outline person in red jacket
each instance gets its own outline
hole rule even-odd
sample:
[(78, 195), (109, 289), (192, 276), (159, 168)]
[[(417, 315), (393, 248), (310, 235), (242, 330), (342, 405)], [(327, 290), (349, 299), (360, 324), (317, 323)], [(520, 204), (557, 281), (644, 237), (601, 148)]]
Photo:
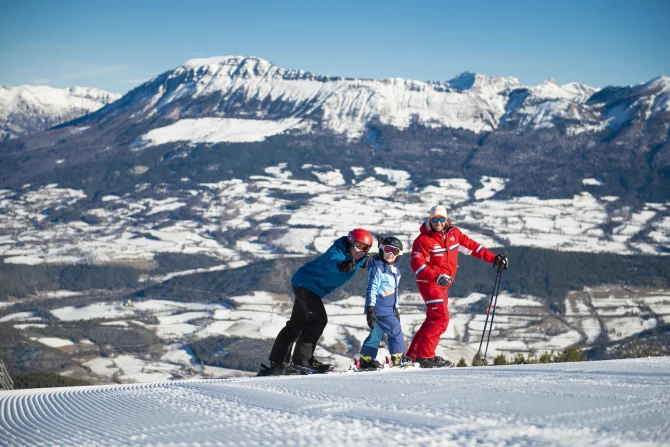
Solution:
[(462, 233), (460, 229), (451, 225), (447, 219), (446, 207), (437, 205), (432, 207), (429, 218), (422, 224), (419, 235), (415, 240), (412, 247), (411, 266), (416, 275), (417, 286), (426, 305), (426, 319), (415, 335), (408, 350), (407, 355), (424, 368), (452, 366), (451, 362), (435, 355), (435, 350), (441, 336), (446, 331), (449, 322), (448, 301), (448, 289), (456, 275), (458, 252), (469, 255), (504, 268), (509, 267), (506, 255), (497, 255)]

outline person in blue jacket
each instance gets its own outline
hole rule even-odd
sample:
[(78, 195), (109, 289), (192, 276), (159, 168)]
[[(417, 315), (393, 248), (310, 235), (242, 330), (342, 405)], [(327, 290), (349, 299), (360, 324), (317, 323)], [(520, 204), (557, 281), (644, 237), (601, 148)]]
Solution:
[(295, 300), (290, 319), (276, 337), (269, 359), (271, 363), (270, 367), (263, 365), (258, 375), (303, 374), (317, 372), (327, 372), (331, 367), (315, 359), (313, 353), (328, 321), (322, 298), (351, 279), (360, 267), (365, 267), (368, 259), (367, 254), (373, 243), (372, 234), (364, 229), (358, 228), (349, 232), (348, 236), (341, 237), (322, 255), (300, 267), (291, 278)]
[(374, 369), (382, 366), (376, 359), (380, 343), (385, 333), (388, 339), (388, 346), (391, 357), (392, 366), (398, 366), (412, 364), (411, 358), (404, 356), (405, 344), (399, 316), (399, 283), (401, 276), (397, 263), (402, 253), (403, 245), (397, 237), (387, 237), (379, 241), (379, 254), (368, 261), (368, 282), (366, 292), (365, 312), (370, 333), (363, 343), (357, 366), (361, 369)]

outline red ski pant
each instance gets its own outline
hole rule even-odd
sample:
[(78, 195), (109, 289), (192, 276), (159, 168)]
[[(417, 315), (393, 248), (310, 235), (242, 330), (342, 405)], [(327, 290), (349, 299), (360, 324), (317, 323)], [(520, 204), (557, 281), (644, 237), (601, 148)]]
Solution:
[(420, 358), (431, 358), (435, 356), (435, 350), (442, 334), (445, 333), (449, 322), (448, 299), (447, 288), (443, 288), (438, 286), (425, 286), (420, 284), (418, 288), (426, 305), (426, 318), (422, 325), (414, 336), (408, 351), (407, 355), (413, 359)]

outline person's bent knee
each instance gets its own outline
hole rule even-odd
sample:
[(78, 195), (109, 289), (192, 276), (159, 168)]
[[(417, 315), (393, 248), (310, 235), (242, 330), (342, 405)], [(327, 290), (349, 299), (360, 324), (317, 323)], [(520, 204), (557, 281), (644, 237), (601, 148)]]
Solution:
[(315, 327), (319, 327), (324, 328), (327, 326), (328, 322), (328, 317), (324, 315), (317, 318), (314, 318), (308, 322), (309, 325)]

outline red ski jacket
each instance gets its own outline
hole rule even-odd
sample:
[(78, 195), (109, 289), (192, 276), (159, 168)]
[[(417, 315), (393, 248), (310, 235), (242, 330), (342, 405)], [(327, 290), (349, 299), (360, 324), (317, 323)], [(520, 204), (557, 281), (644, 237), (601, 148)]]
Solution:
[(439, 274), (446, 274), (454, 278), (458, 267), (457, 262), (459, 251), (466, 255), (470, 255), (490, 263), (494, 262), (496, 254), (490, 251), (464, 234), (456, 227), (450, 225), (448, 221), (446, 231), (436, 232), (431, 228), (429, 220), (426, 220), (420, 229), (420, 234), (415, 240), (412, 247), (411, 268), (415, 272), (417, 285), (425, 284), (434, 285)]

